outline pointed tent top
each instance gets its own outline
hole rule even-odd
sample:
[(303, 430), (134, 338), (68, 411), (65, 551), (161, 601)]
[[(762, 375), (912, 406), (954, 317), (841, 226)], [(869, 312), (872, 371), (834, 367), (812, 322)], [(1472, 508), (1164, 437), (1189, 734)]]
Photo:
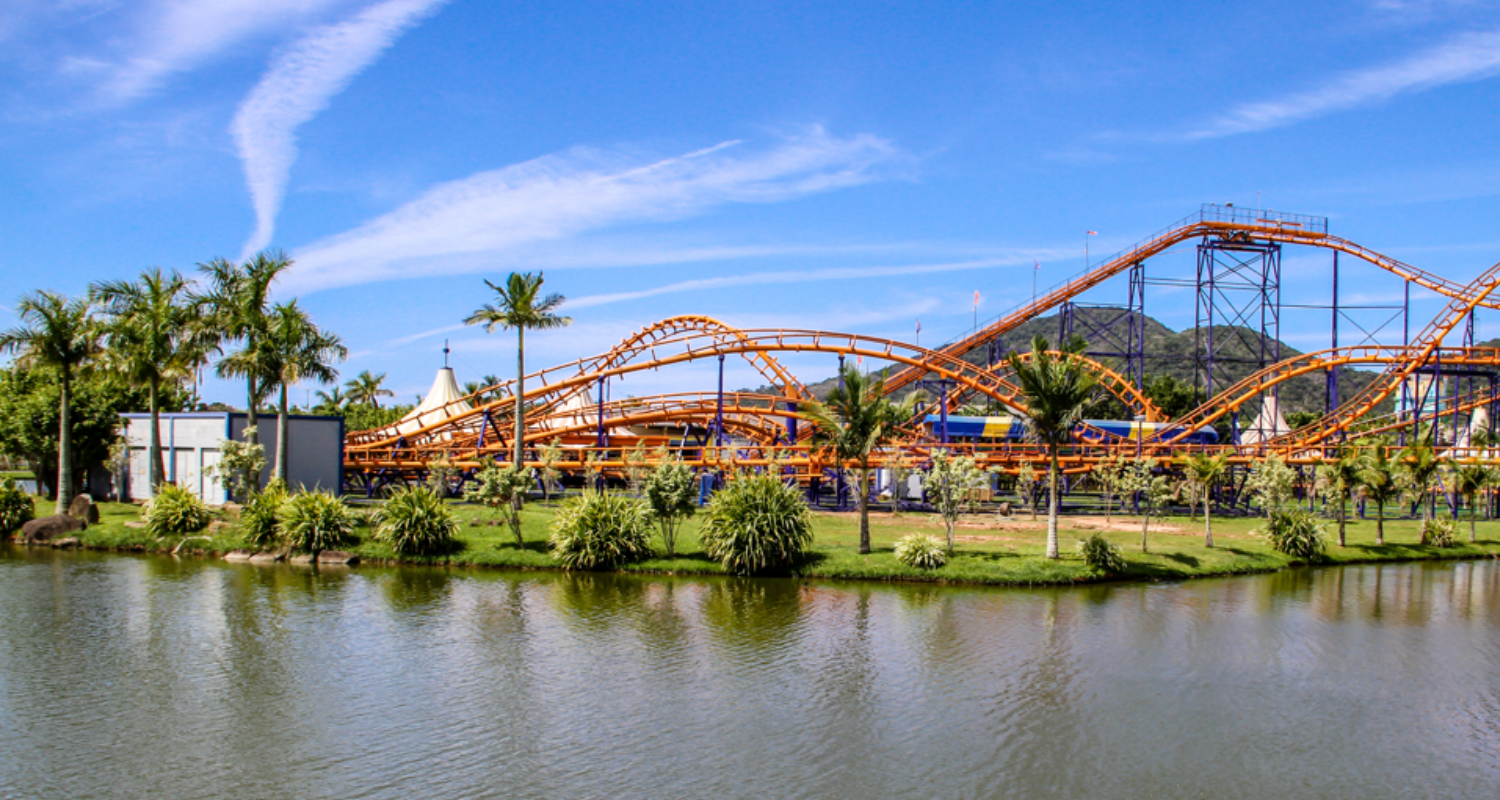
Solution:
[(398, 432), (407, 433), (434, 424), (454, 415), (470, 410), (472, 406), (467, 402), (457, 384), (454, 372), (450, 367), (445, 366), (438, 370), (431, 388), (423, 397), (419, 405), (397, 422)]

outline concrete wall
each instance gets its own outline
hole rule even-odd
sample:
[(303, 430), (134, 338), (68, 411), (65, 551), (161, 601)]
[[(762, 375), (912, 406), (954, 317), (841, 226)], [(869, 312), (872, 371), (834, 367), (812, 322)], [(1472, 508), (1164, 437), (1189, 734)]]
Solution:
[[(246, 426), (246, 416), (241, 413), (217, 412), (190, 412), (160, 415), (160, 434), (166, 478), (213, 505), (223, 504), (228, 498), (224, 483), (212, 470), (219, 464), (221, 442), (227, 438), (239, 438)], [(343, 421), (337, 417), (294, 416), (289, 419), (289, 441), (288, 483), (293, 488), (339, 491), (342, 467)], [(142, 500), (150, 498), (148, 459), (151, 418), (146, 414), (125, 414), (130, 455), (126, 490), (130, 499)], [(259, 442), (266, 447), (267, 465), (261, 476), (262, 486), (271, 479), (278, 445), (274, 416), (258, 418)]]

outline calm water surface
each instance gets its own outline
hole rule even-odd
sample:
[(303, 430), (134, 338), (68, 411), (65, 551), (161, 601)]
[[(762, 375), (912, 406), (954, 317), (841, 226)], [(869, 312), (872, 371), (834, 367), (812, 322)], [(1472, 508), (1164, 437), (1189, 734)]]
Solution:
[(0, 548), (0, 798), (853, 798), (908, 797), (1308, 798), (1500, 797), (1500, 566), (1496, 562), (1342, 568), (1185, 583), (1035, 591), (753, 581), (360, 569), (342, 571)]

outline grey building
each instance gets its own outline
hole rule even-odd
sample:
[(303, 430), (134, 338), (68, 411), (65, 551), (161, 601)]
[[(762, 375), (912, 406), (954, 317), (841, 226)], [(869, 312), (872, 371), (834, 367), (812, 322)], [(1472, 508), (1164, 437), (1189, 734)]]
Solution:
[[(228, 499), (226, 487), (214, 470), (219, 463), (221, 443), (227, 439), (240, 439), (248, 418), (243, 412), (180, 412), (160, 414), (160, 436), (166, 480), (189, 490), (211, 505), (223, 504)], [(289, 456), (287, 480), (290, 487), (340, 492), (343, 460), (344, 426), (343, 417), (292, 415), (288, 419)], [(148, 457), (151, 419), (148, 413), (122, 413), (126, 429), (129, 453), (127, 473), (114, 479), (123, 483), (114, 494), (133, 501), (151, 498)], [(266, 448), (267, 465), (261, 475), (262, 485), (270, 480), (278, 449), (276, 416), (260, 415), (257, 419), (258, 441)]]

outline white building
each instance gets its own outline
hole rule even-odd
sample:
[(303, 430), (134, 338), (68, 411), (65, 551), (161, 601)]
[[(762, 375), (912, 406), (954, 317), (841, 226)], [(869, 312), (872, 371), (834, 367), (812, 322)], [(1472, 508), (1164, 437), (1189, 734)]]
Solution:
[[(212, 469), (219, 463), (221, 443), (227, 439), (240, 439), (248, 418), (243, 412), (179, 412), (160, 414), (160, 436), (166, 480), (189, 490), (212, 506), (228, 501), (227, 489)], [(290, 444), (287, 481), (292, 489), (340, 491), (343, 461), (344, 421), (342, 417), (292, 415), (287, 419)], [(148, 413), (124, 413), (129, 453), (128, 472), (119, 495), (132, 501), (151, 498), (148, 457), (151, 419)], [(267, 465), (261, 475), (262, 486), (272, 478), (278, 444), (275, 415), (257, 415), (258, 441), (266, 448)]]

